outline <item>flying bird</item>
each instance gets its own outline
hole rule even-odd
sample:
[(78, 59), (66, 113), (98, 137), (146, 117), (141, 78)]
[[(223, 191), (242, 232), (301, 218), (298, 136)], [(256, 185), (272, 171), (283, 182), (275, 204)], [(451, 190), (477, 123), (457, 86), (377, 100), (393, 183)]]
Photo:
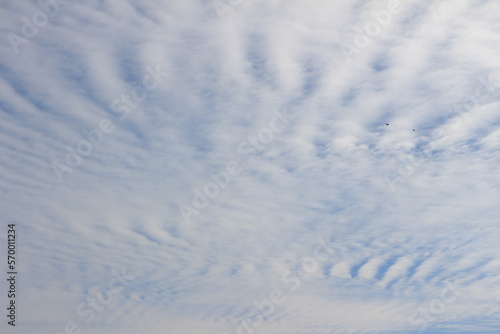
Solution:
[(415, 129), (412, 130), (415, 131)]
[(390, 125), (388, 124), (390, 123), (385, 123), (386, 126)]

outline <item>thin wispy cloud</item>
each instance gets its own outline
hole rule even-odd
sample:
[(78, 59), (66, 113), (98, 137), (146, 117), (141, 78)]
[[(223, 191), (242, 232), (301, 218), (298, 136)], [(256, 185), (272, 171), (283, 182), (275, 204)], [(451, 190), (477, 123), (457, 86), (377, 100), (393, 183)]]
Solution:
[[(17, 320), (15, 328), (2, 319), (1, 333), (64, 333), (121, 334), (166, 332), (195, 334), (368, 333), (497, 333), (500, 329), (500, 277), (497, 175), (500, 115), (499, 6), (495, 1), (301, 1), (234, 1), (222, 0), (87, 2), (49, 0), (1, 3), (0, 46), (0, 181), (2, 213), (0, 237), (7, 234), (7, 222), (15, 222), (18, 232)], [(0, 302), (5, 311), (8, 300), (4, 279)], [(2, 253), (8, 244), (0, 238)]]

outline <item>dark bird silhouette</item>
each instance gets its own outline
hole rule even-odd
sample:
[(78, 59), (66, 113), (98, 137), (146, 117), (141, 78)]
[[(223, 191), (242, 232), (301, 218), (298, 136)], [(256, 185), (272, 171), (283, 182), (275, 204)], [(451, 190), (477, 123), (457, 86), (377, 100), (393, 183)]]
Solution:
[(415, 129), (412, 130), (415, 131)]
[(390, 123), (385, 123), (386, 126), (390, 125), (388, 124)]

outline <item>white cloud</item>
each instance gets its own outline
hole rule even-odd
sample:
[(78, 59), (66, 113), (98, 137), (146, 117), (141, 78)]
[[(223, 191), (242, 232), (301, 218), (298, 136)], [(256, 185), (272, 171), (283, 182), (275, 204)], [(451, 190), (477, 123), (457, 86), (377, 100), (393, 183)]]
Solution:
[[(497, 167), (499, 78), (498, 73), (498, 5), (492, 1), (401, 1), (401, 9), (348, 63), (339, 46), (352, 42), (377, 11), (387, 10), (389, 1), (225, 1), (233, 8), (221, 21), (211, 1), (68, 2), (15, 53), (6, 33), (23, 34), (23, 16), (29, 18), (42, 9), (38, 2), (2, 3), (0, 78), (1, 155), (0, 182), (3, 221), (16, 221), (19, 229), (19, 333), (60, 333), (70, 321), (87, 333), (138, 333), (161, 330), (179, 333), (233, 333), (258, 312), (253, 302), (267, 300), (275, 289), (283, 290), (286, 298), (254, 333), (397, 333), (419, 329), (412, 317), (421, 307), (431, 309), (449, 280), (457, 283), (461, 294), (426, 326), (435, 334), (447, 328), (457, 333), (498, 331), (498, 194)], [(237, 160), (242, 170), (185, 225), (178, 203), (192, 204), (195, 188), (202, 189), (231, 161)], [(75, 309), (105, 289), (115, 269), (127, 268), (135, 278), (88, 322)], [(106, 118), (115, 126), (60, 183), (51, 163), (66, 164), (67, 147), (74, 150)], [(113, 104), (142, 85), (149, 67), (169, 72), (142, 100)], [(295, 116), (264, 145), (256, 139), (269, 125), (277, 110), (287, 110)], [(320, 238), (332, 251), (306, 279), (300, 268), (305, 258), (313, 258)], [(12, 331), (3, 321), (2, 330)]]

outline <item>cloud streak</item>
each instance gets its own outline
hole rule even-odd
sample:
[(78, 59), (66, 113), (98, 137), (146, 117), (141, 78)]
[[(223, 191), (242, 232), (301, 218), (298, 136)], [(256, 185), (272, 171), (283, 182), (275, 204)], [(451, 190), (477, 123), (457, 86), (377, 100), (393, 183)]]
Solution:
[[(233, 1), (221, 21), (212, 1), (127, 1), (117, 2), (56, 2), (6, 2), (2, 3), (0, 75), (0, 198), (3, 222), (15, 221), (19, 238), (19, 319), (15, 329), (1, 322), (1, 333), (54, 333), (82, 329), (82, 333), (130, 334), (143, 332), (294, 334), (327, 333), (494, 333), (499, 331), (498, 191), (499, 98), (498, 85), (498, 5), (493, 1), (401, 1), (396, 13), (394, 1)], [(123, 270), (133, 277), (121, 291), (93, 308), (87, 301), (105, 299), (113, 271)], [(31, 38), (23, 35), (25, 20), (44, 20), (48, 19)], [(359, 30), (371, 39), (366, 48), (354, 45)], [(359, 49), (347, 62), (341, 46), (347, 43)], [(29, 42), (12, 42), (13, 33)]]

